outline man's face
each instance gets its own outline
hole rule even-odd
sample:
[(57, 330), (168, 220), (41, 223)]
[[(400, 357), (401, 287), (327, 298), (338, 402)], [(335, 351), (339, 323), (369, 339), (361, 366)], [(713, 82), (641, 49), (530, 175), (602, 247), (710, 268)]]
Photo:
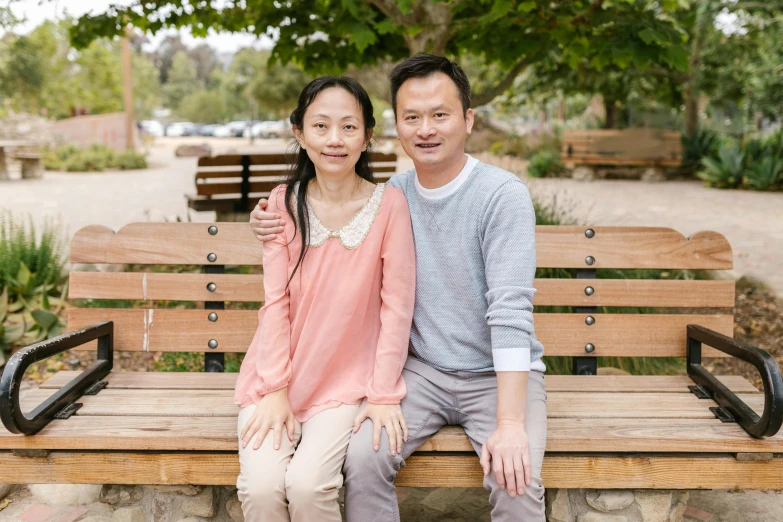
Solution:
[(457, 85), (445, 74), (436, 73), (424, 78), (414, 78), (404, 81), (397, 94), (397, 117), (396, 126), (399, 139), (405, 151), (417, 167), (435, 167), (439, 165), (449, 166), (463, 156), (465, 143), (473, 125), (473, 112), (470, 108), (464, 116)]

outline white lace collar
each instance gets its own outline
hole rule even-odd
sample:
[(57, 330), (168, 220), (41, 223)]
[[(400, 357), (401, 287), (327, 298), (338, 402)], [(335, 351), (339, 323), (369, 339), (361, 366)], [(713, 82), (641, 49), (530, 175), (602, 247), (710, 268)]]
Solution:
[[(308, 201), (306, 203), (310, 231), (309, 238), (309, 246), (314, 248), (323, 245), (328, 239), (333, 237), (338, 238), (343, 246), (348, 249), (355, 249), (359, 247), (368, 234), (378, 214), (386, 187), (385, 183), (379, 183), (366, 203), (346, 225), (337, 230), (330, 230), (319, 220)], [(294, 187), (294, 195), (299, 191)], [(294, 201), (293, 209), (297, 207)]]

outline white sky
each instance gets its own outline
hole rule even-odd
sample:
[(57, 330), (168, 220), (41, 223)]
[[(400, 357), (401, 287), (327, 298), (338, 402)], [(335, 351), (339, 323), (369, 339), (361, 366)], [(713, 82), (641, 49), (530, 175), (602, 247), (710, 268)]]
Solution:
[[(17, 33), (27, 33), (44, 21), (58, 19), (65, 11), (72, 16), (77, 17), (87, 13), (98, 14), (106, 11), (109, 5), (131, 5), (134, 0), (22, 0), (12, 4), (12, 10), (17, 16), (27, 21), (13, 29)], [(194, 38), (187, 29), (180, 31), (184, 44), (190, 47), (206, 42), (220, 53), (227, 52), (234, 52), (243, 47), (249, 46), (270, 48), (272, 44), (271, 40), (265, 36), (260, 39), (254, 35), (211, 32), (206, 38)], [(151, 42), (150, 48), (154, 48), (166, 35), (177, 34), (176, 29), (165, 32), (161, 32), (154, 36), (147, 34)], [(0, 0), (0, 5), (5, 2)]]

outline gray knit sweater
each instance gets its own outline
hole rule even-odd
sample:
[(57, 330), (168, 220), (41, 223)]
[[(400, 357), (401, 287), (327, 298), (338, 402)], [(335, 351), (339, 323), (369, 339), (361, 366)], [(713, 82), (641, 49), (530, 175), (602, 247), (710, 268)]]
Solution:
[(404, 191), (410, 207), (416, 251), (416, 297), (411, 336), (411, 352), (417, 357), (440, 370), (493, 371), (545, 371), (542, 361), (543, 346), (535, 337), (533, 319), (533, 285), (536, 262), (535, 239), (535, 216), (530, 196), (525, 184), (511, 173), (468, 157), (468, 162), (460, 175), (444, 187), (430, 191), (420, 186), (414, 170), (392, 177), (388, 184)]

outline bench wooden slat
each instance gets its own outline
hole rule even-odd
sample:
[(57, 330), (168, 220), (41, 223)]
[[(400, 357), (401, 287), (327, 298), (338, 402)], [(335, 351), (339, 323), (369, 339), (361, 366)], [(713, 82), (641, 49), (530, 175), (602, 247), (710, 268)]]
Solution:
[[(597, 418), (697, 418), (712, 419), (714, 415), (708, 408), (718, 404), (709, 400), (700, 400), (694, 394), (672, 393), (663, 395), (652, 393), (637, 393), (631, 401), (626, 393), (547, 392), (548, 419), (557, 418), (590, 419)], [(199, 416), (236, 417), (239, 409), (233, 402), (234, 390), (168, 390), (164, 393), (158, 390), (107, 389), (94, 396), (83, 396), (78, 401), (84, 405), (75, 414), (82, 416), (128, 416), (195, 417)], [(23, 412), (28, 412), (40, 404), (55, 391), (50, 389), (31, 390), (22, 401)], [(757, 412), (762, 412), (765, 398), (762, 393), (738, 394), (742, 400)]]
[(659, 129), (592, 129), (590, 130), (567, 130), (563, 135), (562, 142), (561, 159), (569, 165), (583, 164), (610, 165), (644, 165), (677, 166), (681, 165), (682, 155), (682, 144), (679, 132)]
[[(727, 280), (713, 281), (647, 280), (598, 280), (590, 281), (571, 279), (535, 279), (536, 291), (533, 303), (537, 306), (687, 307), (692, 308), (704, 308), (713, 307), (730, 308), (734, 306), (735, 282)], [(69, 298), (208, 301), (215, 300), (242, 302), (264, 302), (263, 276), (256, 274), (211, 275), (207, 274), (104, 272), (70, 272)], [(211, 281), (218, 286), (214, 293), (207, 291), (206, 286)], [(595, 291), (592, 295), (587, 295), (584, 289), (589, 286)]]
[[(733, 336), (733, 317), (729, 315), (655, 314), (559, 314), (539, 313), (534, 315), (537, 336), (550, 356), (583, 356), (587, 342), (596, 346), (592, 356), (623, 356), (684, 357), (686, 348), (686, 325), (698, 324), (729, 336)], [(208, 320), (209, 310), (149, 309), (115, 309), (69, 308), (68, 313), (68, 329), (73, 330), (111, 319), (115, 323), (114, 348), (121, 351), (147, 351), (246, 352), (258, 325), (257, 310), (217, 310), (218, 319), (215, 323)], [(723, 353), (705, 347), (703, 357), (725, 357)], [(218, 340), (217, 350), (210, 350), (206, 344), (212, 339)], [(595, 320), (594, 325), (586, 325), (585, 318), (591, 315)], [(94, 349), (94, 343), (85, 345), (85, 349)]]
[[(223, 155), (199, 157), (198, 162), (198, 167), (213, 166), (241, 166), (244, 155), (240, 154), (221, 154)], [(269, 153), (265, 154), (257, 154), (249, 155), (251, 165), (288, 165), (292, 160), (292, 156), (285, 153)]]
[[(591, 227), (596, 235), (590, 239), (584, 235), (588, 227), (566, 226), (536, 226), (537, 267), (577, 268), (662, 269), (695, 269), (718, 270), (732, 268), (732, 250), (724, 236), (714, 232), (700, 232), (688, 239), (673, 229), (645, 227)], [(215, 264), (241, 265), (262, 265), (262, 246), (252, 233), (246, 223), (219, 223), (219, 234), (212, 236), (207, 233), (209, 223), (131, 223), (115, 233), (103, 226), (88, 226), (78, 231), (71, 242), (70, 261), (84, 263), (191, 264), (210, 264), (207, 260), (207, 253), (215, 253), (218, 257)], [(588, 256), (594, 257), (594, 265), (588, 265), (585, 261)]]
[[(770, 462), (740, 462), (730, 456), (706, 457), (651, 456), (574, 456), (547, 454), (543, 462), (542, 479), (546, 488), (593, 488), (599, 483), (602, 489), (752, 489), (783, 490), (783, 458), (777, 458)], [(235, 485), (239, 470), (238, 455), (231, 453), (126, 453), (110, 452), (88, 453), (56, 451), (43, 458), (16, 457), (7, 451), (0, 453), (0, 478), (9, 477), (21, 483), (154, 484)], [(482, 487), (483, 477), (477, 456), (469, 455), (436, 456), (413, 454), (394, 482), (400, 487)]]
[[(563, 418), (548, 419), (547, 452), (600, 453), (690, 453), (783, 452), (783, 433), (764, 440), (754, 439), (735, 423), (723, 423), (716, 419), (649, 418), (645, 419)], [(64, 420), (54, 420), (34, 436), (15, 435), (0, 429), (0, 449), (103, 450), (138, 451), (238, 451), (236, 417), (114, 417), (76, 415)], [(459, 428), (452, 427), (444, 432), (444, 438), (439, 441), (440, 433), (433, 437), (439, 446), (431, 444), (422, 446), (421, 451), (430, 451), (436, 447), (441, 451), (450, 451), (444, 448), (466, 448), (465, 434), (459, 443)], [(452, 438), (446, 441), (445, 434)]]
[[(196, 173), (196, 183), (205, 182), (212, 179), (242, 178), (242, 168), (233, 168), (233, 170), (201, 170)], [(288, 171), (281, 169), (251, 169), (250, 179), (256, 181), (267, 178), (272, 179), (277, 179), (281, 183)], [(371, 164), (377, 180), (385, 180), (391, 177), (396, 171), (396, 162), (389, 163)]]
[[(70, 272), (69, 298), (150, 300), (205, 301), (264, 302), (263, 274), (187, 274), (115, 272)], [(208, 283), (215, 283), (217, 289), (211, 293), (207, 288)]]
[[(231, 213), (241, 211), (240, 199), (235, 197), (217, 198), (209, 196), (187, 195), (187, 206), (195, 211), (214, 211), (220, 213)], [(244, 212), (250, 213), (255, 208), (256, 204), (260, 198), (269, 198), (269, 193), (260, 193), (258, 194), (250, 194)]]
[[(230, 183), (201, 183), (197, 184), (197, 194), (204, 196), (232, 194), (240, 195), (241, 191), (241, 182), (232, 182)], [(267, 193), (271, 191), (280, 184), (280, 180), (272, 180), (270, 181), (251, 181), (249, 193)]]
[[(235, 180), (237, 181), (225, 182), (196, 183), (197, 195), (204, 196), (235, 194), (238, 198), (242, 190), (241, 180)], [(278, 177), (264, 176), (257, 177), (251, 176), (249, 193), (269, 193), (276, 187), (281, 184), (282, 180)], [(391, 170), (386, 173), (381, 172), (375, 177), (377, 181), (387, 181), (390, 176), (389, 174), (393, 174), (395, 170)], [(242, 173), (231, 173), (231, 176), (220, 176), (220, 178), (236, 178)]]
[[(263, 261), (263, 248), (246, 223), (217, 223), (219, 231), (214, 237), (207, 231), (211, 223), (132, 223), (115, 232), (106, 227), (95, 225), (85, 227), (77, 232), (71, 242), (70, 261), (78, 263), (110, 263), (169, 264), (200, 264), (261, 265)], [(209, 253), (215, 253), (218, 257), (213, 264), (206, 259)]]
[[(546, 375), (547, 392), (632, 393), (692, 393), (686, 388), (694, 382), (686, 375), (670, 376), (610, 376)], [(165, 390), (182, 389), (205, 390), (234, 390), (238, 373), (176, 372), (147, 372), (113, 371), (104, 380), (108, 381), (111, 389), (150, 389)], [(755, 393), (759, 391), (748, 380), (740, 376), (717, 376), (727, 387), (736, 393)], [(40, 389), (59, 389), (81, 373), (77, 371), (64, 370), (58, 372), (40, 385)]]
[[(237, 170), (201, 171), (196, 173), (196, 185), (207, 183), (214, 179), (236, 179), (241, 180), (242, 176), (242, 169)], [(277, 181), (278, 184), (284, 181), (286, 172), (281, 170), (256, 170), (251, 172), (249, 180), (254, 181)]]

